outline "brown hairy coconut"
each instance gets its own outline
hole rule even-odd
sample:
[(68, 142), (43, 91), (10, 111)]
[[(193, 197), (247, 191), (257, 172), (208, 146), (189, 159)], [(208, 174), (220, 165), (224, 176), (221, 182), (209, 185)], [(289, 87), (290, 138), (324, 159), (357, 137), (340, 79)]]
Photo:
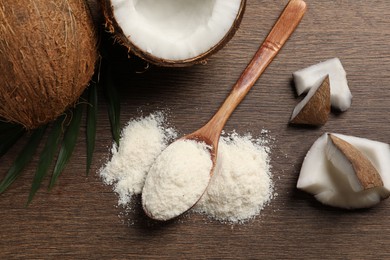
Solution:
[(33, 129), (55, 119), (77, 100), (87, 86), (94, 72), (94, 68), (97, 58), (97, 40), (90, 12), (84, 0), (2, 0), (0, 6), (0, 116), (7, 121), (18, 123), (29, 129)]
[(203, 61), (222, 48), (232, 38), (239, 26), (245, 10), (246, 0), (148, 0), (102, 0), (102, 7), (107, 29), (115, 35), (115, 39), (136, 55), (149, 62), (160, 66), (175, 67), (189, 66)]

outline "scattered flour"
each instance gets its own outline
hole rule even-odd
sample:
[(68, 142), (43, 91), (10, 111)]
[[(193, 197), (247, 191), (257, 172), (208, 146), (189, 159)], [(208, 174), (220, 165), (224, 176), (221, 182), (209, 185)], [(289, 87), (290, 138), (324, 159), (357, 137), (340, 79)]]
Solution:
[(144, 209), (150, 217), (159, 220), (167, 220), (177, 216), (190, 209), (199, 199), (207, 188), (210, 178), (210, 172), (212, 168), (212, 161), (208, 146), (204, 142), (200, 142), (192, 140), (179, 139), (167, 147), (158, 157), (148, 173), (142, 193), (142, 203)]
[(222, 137), (219, 144), (217, 164), (209, 186), (207, 190), (195, 207), (194, 211), (205, 213), (215, 219), (225, 222), (243, 222), (257, 215), (270, 200), (272, 197), (273, 187), (270, 170), (269, 148), (262, 143), (260, 139), (254, 141), (250, 135), (240, 137), (236, 132), (228, 136)]
[[(177, 141), (167, 147), (168, 143), (177, 137), (176, 131), (166, 126), (165, 118), (161, 111), (147, 116), (130, 121), (123, 131), (119, 147), (112, 146), (112, 159), (101, 169), (100, 174), (105, 184), (114, 186), (114, 191), (119, 195), (118, 204), (125, 206), (130, 202), (132, 196), (143, 192), (143, 207), (153, 218), (165, 220), (187, 209), (195, 203), (207, 186), (206, 191), (199, 202), (195, 205), (194, 211), (203, 213), (222, 222), (241, 223), (258, 215), (272, 198), (273, 188), (269, 157), (270, 149), (268, 145), (260, 139), (254, 139), (250, 135), (240, 136), (236, 133), (225, 135), (220, 139), (216, 169), (208, 186), (211, 165), (210, 154), (204, 144), (196, 142), (182, 141)], [(268, 133), (262, 129), (261, 134)]]
[(105, 184), (110, 185), (114, 184), (114, 190), (119, 196), (118, 204), (124, 206), (130, 202), (132, 196), (141, 193), (144, 183), (146, 175), (156, 158), (166, 147), (168, 142), (177, 137), (177, 133), (174, 129), (165, 126), (165, 118), (163, 113), (157, 112), (146, 117), (142, 117), (129, 122), (122, 132), (119, 147), (114, 144), (111, 150), (112, 154), (111, 160), (100, 170), (100, 174)]

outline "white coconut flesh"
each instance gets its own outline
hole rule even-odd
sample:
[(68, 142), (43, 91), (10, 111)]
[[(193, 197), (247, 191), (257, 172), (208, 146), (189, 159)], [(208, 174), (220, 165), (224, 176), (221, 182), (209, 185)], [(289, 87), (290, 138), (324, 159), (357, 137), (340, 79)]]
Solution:
[(351, 105), (352, 99), (352, 95), (350, 90), (348, 84), (346, 73), (341, 62), (338, 58), (333, 58), (308, 67), (293, 73), (294, 81), (296, 89), (297, 94), (300, 95), (308, 91), (313, 87), (315, 87), (321, 84), (323, 79), (327, 74), (329, 75), (331, 98), (331, 103), (334, 108), (344, 111), (348, 109)]
[(185, 60), (194, 58), (208, 51), (220, 42), (229, 31), (233, 25), (240, 9), (241, 0), (130, 0), (111, 0), (114, 18), (122, 30), (124, 35), (138, 48), (152, 55), (161, 59), (172, 60)]
[(383, 182), (383, 187), (379, 187), (363, 190), (360, 186), (349, 165), (345, 165), (345, 160), (341, 160), (335, 159), (336, 154), (329, 147), (328, 133), (324, 133), (312, 146), (308, 152), (303, 162), (297, 184), (298, 188), (314, 195), (317, 200), (327, 205), (344, 208), (365, 208), (373, 206), (377, 204), (384, 198), (388, 197), (390, 193), (390, 153), (390, 147), (388, 144), (357, 137), (338, 134), (332, 134), (351, 144), (366, 156), (377, 170), (381, 177)]

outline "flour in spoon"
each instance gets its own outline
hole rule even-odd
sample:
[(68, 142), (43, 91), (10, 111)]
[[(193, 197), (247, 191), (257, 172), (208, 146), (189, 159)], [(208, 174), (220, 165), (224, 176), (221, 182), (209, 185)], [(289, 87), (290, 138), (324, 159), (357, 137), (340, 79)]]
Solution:
[(192, 140), (179, 139), (167, 147), (158, 157), (148, 173), (142, 193), (142, 201), (143, 207), (149, 216), (158, 220), (167, 220), (182, 214), (196, 204), (206, 189), (209, 183), (212, 166), (212, 162), (209, 148), (205, 143)]

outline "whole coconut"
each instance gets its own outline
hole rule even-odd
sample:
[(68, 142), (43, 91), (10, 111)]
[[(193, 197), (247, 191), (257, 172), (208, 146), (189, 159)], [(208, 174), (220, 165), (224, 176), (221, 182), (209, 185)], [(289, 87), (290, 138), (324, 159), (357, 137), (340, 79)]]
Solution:
[(94, 72), (94, 68), (97, 58), (97, 39), (89, 9), (84, 0), (1, 0), (0, 5), (0, 115), (4, 120), (21, 124), (28, 129), (33, 129), (53, 120), (63, 113), (70, 106), (74, 104), (87, 86)]

